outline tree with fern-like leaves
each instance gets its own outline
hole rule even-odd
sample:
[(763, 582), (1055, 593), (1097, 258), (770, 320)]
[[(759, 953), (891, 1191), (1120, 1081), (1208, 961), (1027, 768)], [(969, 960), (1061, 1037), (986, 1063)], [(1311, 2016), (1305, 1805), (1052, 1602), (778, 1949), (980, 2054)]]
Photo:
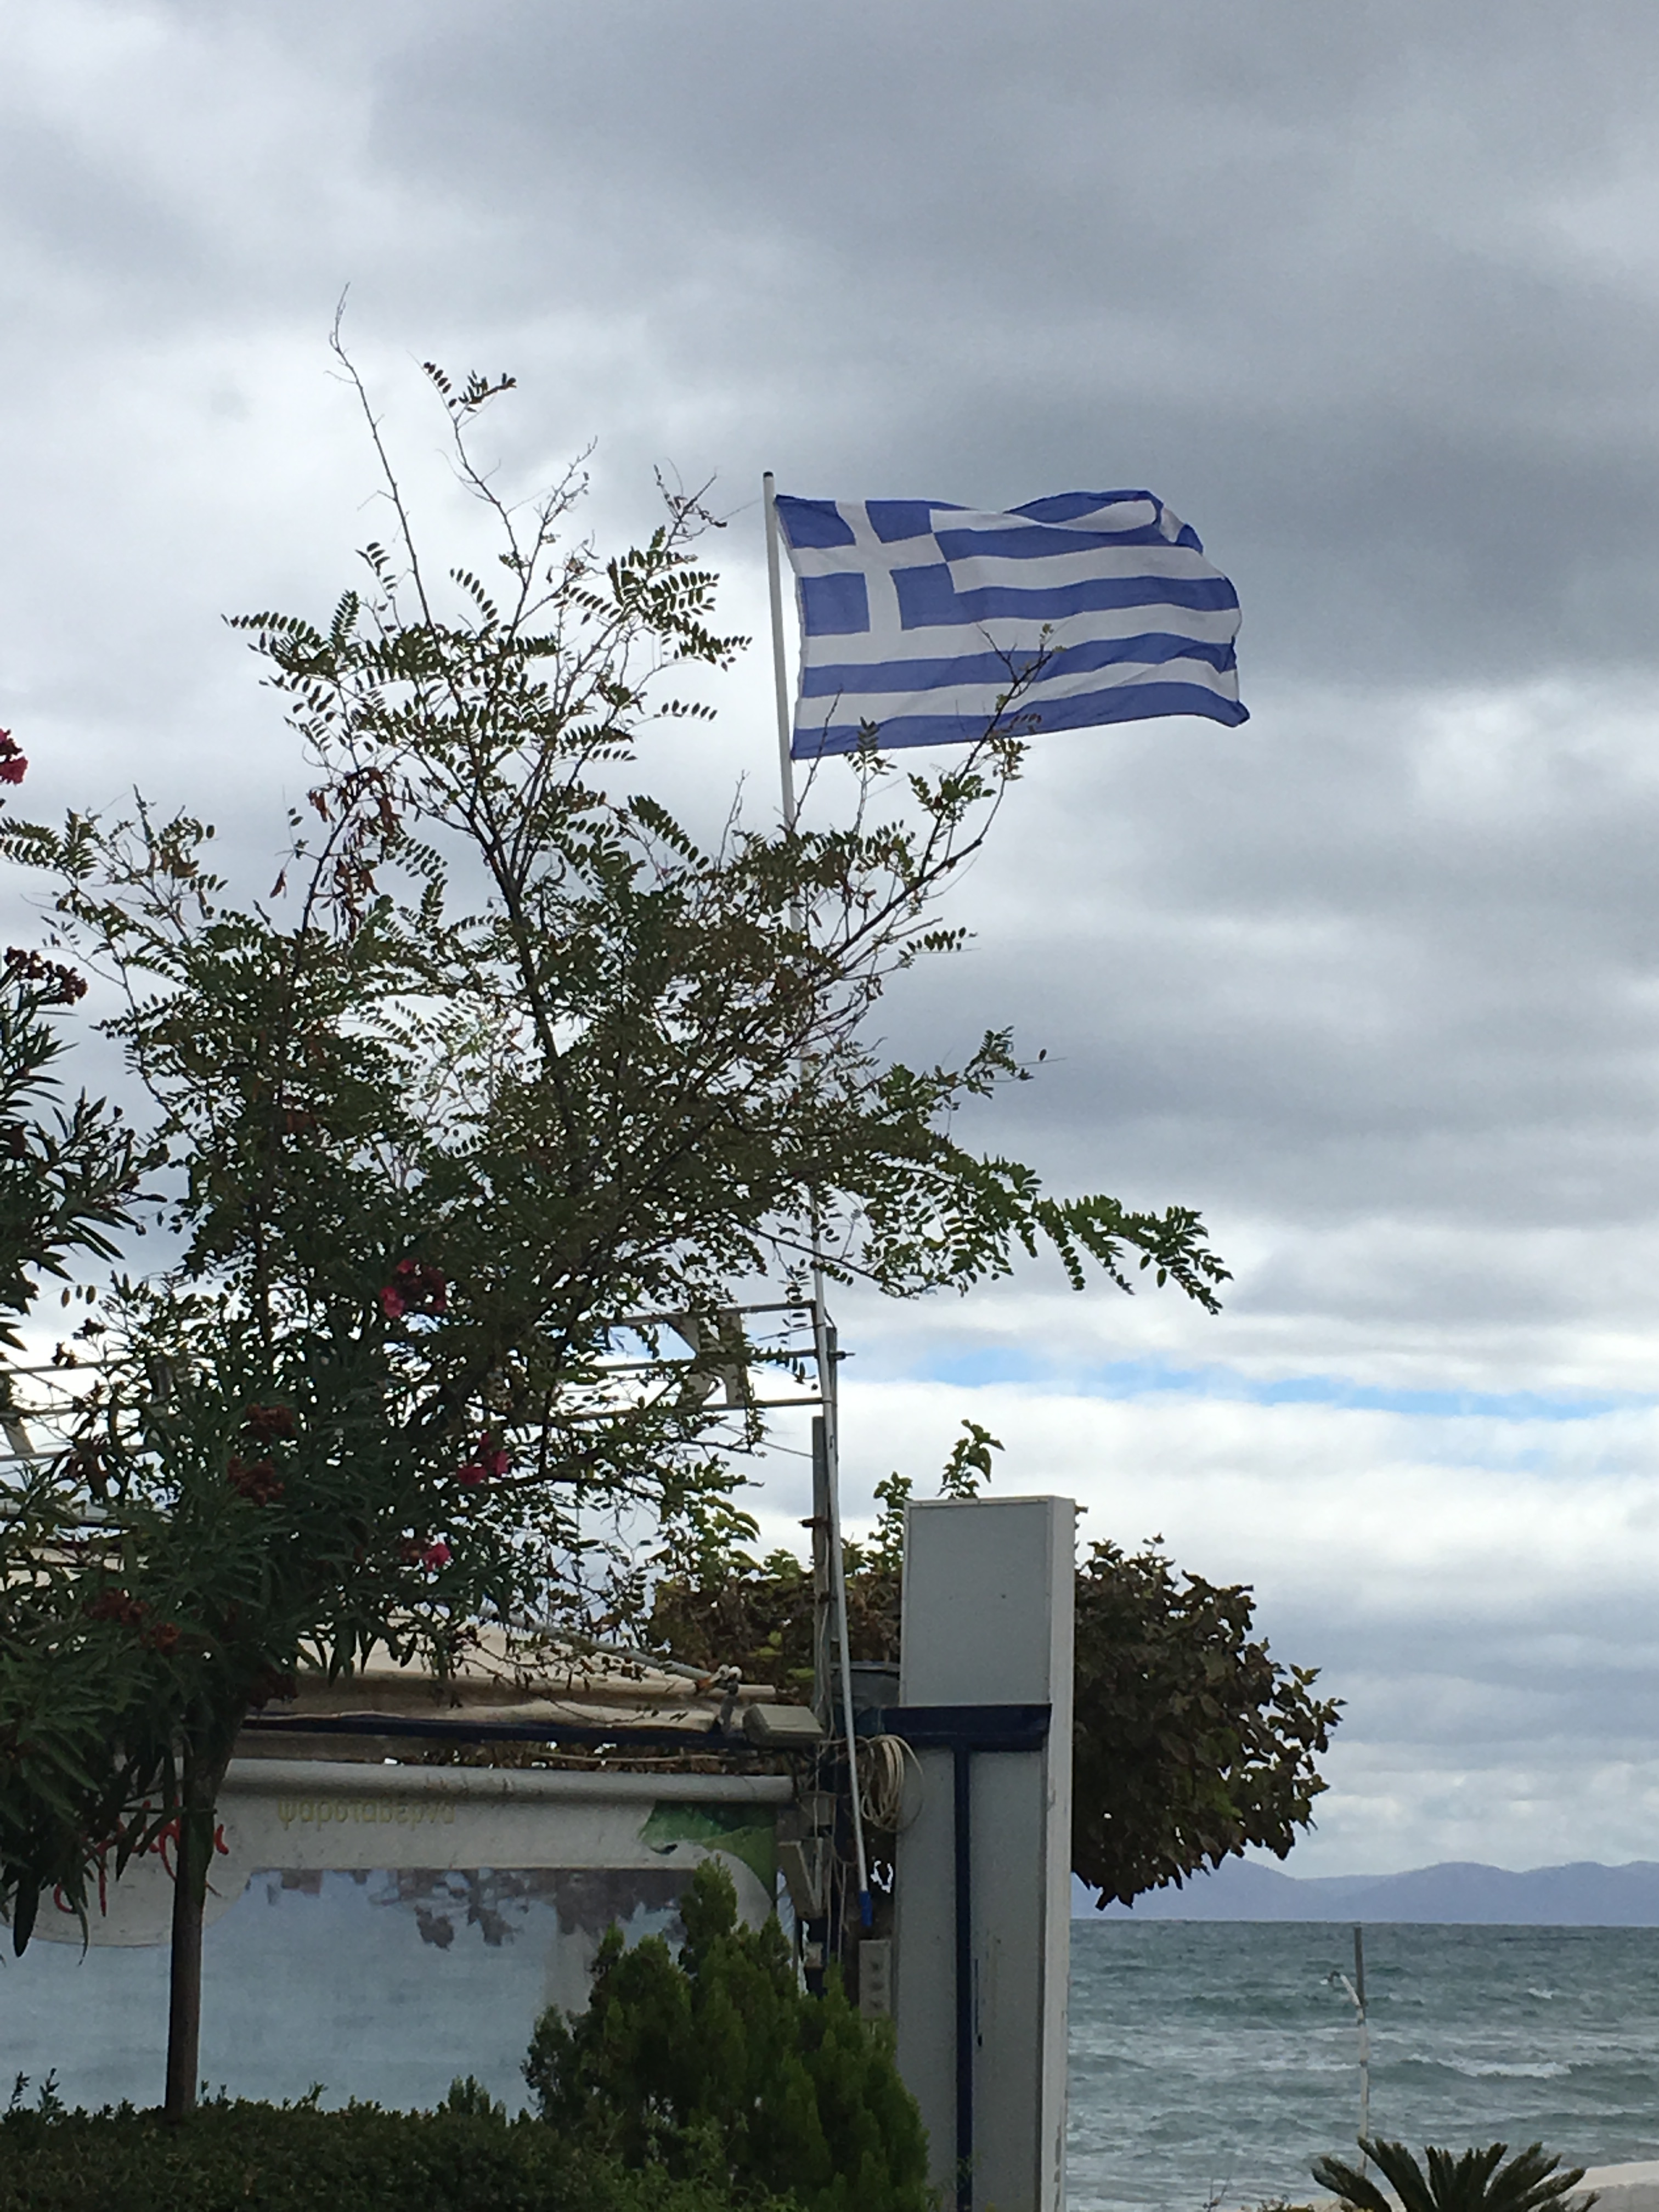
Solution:
[[(998, 725), (939, 771), (896, 775), (874, 744), (846, 767), (842, 802), (785, 826), (732, 812), (700, 838), (642, 785), (635, 747), (653, 720), (692, 736), (708, 711), (674, 686), (727, 668), (742, 642), (714, 627), (715, 577), (693, 544), (713, 519), (678, 495), (645, 542), (602, 558), (579, 530), (580, 479), (515, 503), (476, 452), (479, 419), (512, 381), (428, 374), (492, 556), (434, 560), (345, 355), (341, 370), (362, 398), (390, 526), (349, 588), (318, 616), (258, 612), (239, 623), (288, 720), (308, 802), (278, 831), (271, 888), (240, 889), (219, 871), (212, 829), (183, 803), (6, 827), (0, 850), (52, 886), (52, 928), (106, 988), (106, 1022), (163, 1157), (161, 1264), (116, 1277), (67, 1349), (89, 1369), (71, 1447), (12, 1498), (0, 1709), (53, 1640), (106, 1655), (116, 1677), (59, 1795), (50, 1855), (35, 1847), (39, 1759), (0, 1765), (0, 1903), (22, 1943), (45, 1890), (82, 1906), (156, 1822), (177, 1841), (166, 2105), (181, 2118), (196, 2096), (202, 1920), (217, 1797), (244, 1719), (312, 1666), (336, 1678), (383, 1650), (447, 1674), (483, 1625), (572, 1634), (642, 1632), (657, 1576), (700, 1577), (757, 1534), (742, 1501), (744, 1454), (764, 1440), (761, 1413), (710, 1401), (719, 1377), (763, 1361), (730, 1311), (757, 1282), (799, 1299), (817, 1249), (833, 1278), (903, 1298), (971, 1287), (1047, 1250), (1076, 1284), (1166, 1281), (1210, 1309), (1226, 1275), (1192, 1209), (1138, 1210), (1103, 1193), (1051, 1194), (1027, 1167), (970, 1139), (974, 1107), (1034, 1071), (994, 1027), (944, 1063), (912, 1065), (884, 1048), (871, 1018), (894, 977), (962, 945), (939, 904), (985, 839), (1020, 764), (1018, 738)], [(106, 1539), (66, 1549), (62, 1530), (92, 1516)], [(669, 1324), (684, 1322), (699, 1353), (677, 1364)]]

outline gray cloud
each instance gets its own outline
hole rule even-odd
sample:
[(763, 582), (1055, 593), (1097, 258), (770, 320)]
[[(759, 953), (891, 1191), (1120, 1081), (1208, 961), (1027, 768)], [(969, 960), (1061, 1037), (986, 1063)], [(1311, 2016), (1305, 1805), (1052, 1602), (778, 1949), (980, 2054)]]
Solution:
[[(1094, 1450), (1127, 1449), (1176, 1501), (1199, 1448), (1249, 1462), (1248, 1515), (1097, 1487), (1120, 1534), (1159, 1524), (1211, 1573), (1255, 1572), (1298, 1655), (1353, 1686), (1320, 1850), (1386, 1832), (1395, 1863), (1442, 1844), (1500, 1856), (1504, 1821), (1572, 1778), (1575, 1850), (1607, 1856), (1650, 1810), (1651, 1650), (1615, 1555), (1651, 1492), (1649, 1430), (1477, 1420), (1454, 1449), (1424, 1406), (1460, 1394), (1646, 1399), (1653, 1393), (1659, 24), (1625, 0), (1573, 15), (1515, 2), (66, 0), (4, 11), (10, 65), (0, 90), (0, 717), (24, 732), (43, 808), (115, 794), (135, 778), (223, 822), (228, 845), (264, 878), (267, 823), (304, 779), (221, 613), (264, 604), (325, 605), (374, 526), (371, 472), (322, 344), (337, 296), (440, 532), (461, 527), (412, 364), (434, 355), (521, 374), (526, 391), (491, 426), (506, 471), (532, 480), (599, 436), (593, 511), (602, 535), (650, 517), (650, 464), (719, 475), (734, 620), (763, 623), (752, 491), (763, 465), (805, 490), (924, 493), (993, 504), (1074, 483), (1149, 483), (1191, 518), (1240, 586), (1253, 722), (1239, 733), (1174, 723), (1053, 740), (960, 895), (980, 935), (893, 1001), (896, 1050), (959, 1050), (994, 1022), (1050, 1053), (1041, 1078), (970, 1124), (1058, 1182), (1202, 1206), (1239, 1280), (1214, 1322), (1164, 1297), (1073, 1301), (1037, 1271), (965, 1305), (882, 1313), (849, 1294), (847, 1339), (882, 1379), (1006, 1367), (1048, 1377), (999, 1418), (1018, 1421), (1023, 1480), (1097, 1481)], [(725, 692), (722, 727), (697, 754), (652, 750), (653, 775), (694, 812), (752, 769), (751, 805), (769, 804), (767, 674), (760, 655)], [(1334, 1600), (1373, 1562), (1319, 1501), (1364, 1491), (1414, 1596), (1370, 1614)], [(1482, 1571), (1468, 1513), (1524, 1501), (1504, 1555), (1522, 1595), (1494, 1630), (1463, 1593)], [(1134, 1422), (1098, 1431), (1068, 1379), (1200, 1370), (1203, 1385), (1134, 1400)], [(848, 1406), (860, 1480), (883, 1472), (884, 1401)], [(1407, 1393), (1385, 1449), (1345, 1393)], [(1303, 1377), (1335, 1401), (1317, 1411), (1252, 1400)], [(941, 1384), (906, 1447), (937, 1457)], [(1559, 1606), (1547, 1571), (1591, 1528)], [(1419, 1460), (1450, 1459), (1440, 1514)]]
[(1151, 477), (1194, 513), (1245, 583), (1258, 671), (1480, 677), (1603, 657), (1646, 661), (1654, 517), (1648, 385), (1656, 332), (1652, 258), (1602, 203), (1614, 179), (1626, 199), (1650, 188), (1640, 54), (1656, 40), (1650, 17), (1614, 7), (1581, 40), (1494, 7), (1435, 10), (1250, 9), (1191, 17), (1158, 8), (993, 9), (839, 8), (808, 17), (742, 5), (710, 11), (628, 10), (592, 23), (571, 9), (517, 15), (510, 47), (418, 12), (380, 82), (374, 148), (421, 194), (441, 182), (501, 247), (547, 263), (550, 286), (639, 318), (662, 374), (696, 392), (733, 389), (796, 471), (913, 490), (953, 483), (989, 503), (1085, 471)]
[[(1012, 500), (1058, 480), (1149, 478), (1195, 516), (1244, 586), (1256, 675), (1479, 679), (1601, 660), (1647, 665), (1656, 519), (1650, 382), (1659, 284), (1639, 216), (1654, 194), (1643, 57), (1659, 36), (1639, 9), (1609, 6), (1583, 31), (1508, 9), (1256, 7), (1192, 16), (1154, 7), (988, 9), (846, 5), (809, 15), (732, 0), (717, 8), (360, 8), (91, 9), (117, 59), (83, 64), (93, 98), (27, 106), (10, 150), (19, 246), (129, 331), (171, 319), (320, 313), (346, 276), (360, 281), (366, 311), (545, 355), (576, 411), (629, 454), (665, 451), (750, 474), (762, 444), (800, 479)], [(143, 105), (116, 100), (124, 65)], [(122, 46), (111, 26), (151, 25)]]

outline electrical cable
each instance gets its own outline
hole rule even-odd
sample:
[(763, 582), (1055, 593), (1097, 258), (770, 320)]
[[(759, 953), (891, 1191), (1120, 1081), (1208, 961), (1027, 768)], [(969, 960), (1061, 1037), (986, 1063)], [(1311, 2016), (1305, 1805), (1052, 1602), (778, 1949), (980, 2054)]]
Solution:
[[(860, 1739), (860, 1796), (863, 1818), (871, 1828), (887, 1833), (900, 1834), (910, 1826), (921, 1810), (923, 1768), (913, 1748), (902, 1738), (891, 1734)], [(907, 1770), (914, 1770), (916, 1786), (907, 1813), (906, 1805)]]

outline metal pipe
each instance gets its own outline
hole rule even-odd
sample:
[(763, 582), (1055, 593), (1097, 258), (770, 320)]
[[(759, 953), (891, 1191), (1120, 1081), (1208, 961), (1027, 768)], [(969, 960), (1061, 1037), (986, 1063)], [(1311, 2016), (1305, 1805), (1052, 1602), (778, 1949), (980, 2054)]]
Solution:
[(957, 2212), (972, 2212), (974, 2140), (973, 1978), (971, 1848), (971, 1749), (959, 1741), (953, 1749), (955, 1960), (954, 1990)]
[[(859, 1778), (839, 1498), (837, 1351), (826, 1310), (822, 1231), (815, 1193), (809, 1194), (812, 1207), (812, 1309), (819, 1396), (823, 1406), (823, 1453), (830, 1589), (840, 1649), (842, 1706), (861, 1925), (867, 1929), (873, 1917)], [(768, 470), (763, 481), (782, 817), (786, 832), (794, 832), (798, 813), (792, 750), (792, 715), (784, 630), (780, 544), (774, 475)], [(805, 930), (810, 920), (804, 908), (795, 909), (795, 926)]]
[(1369, 2028), (1365, 1992), (1362, 1928), (1356, 1924), (1353, 1929), (1355, 1975), (1352, 1980), (1338, 1970), (1327, 1978), (1332, 1985), (1340, 1985), (1356, 2008), (1360, 2080), (1360, 2106), (1358, 2139), (1362, 2147), (1362, 2173), (1367, 2169), (1368, 2157), (1362, 2146), (1370, 2131), (1369, 2108)]
[(669, 1797), (674, 1802), (785, 1804), (793, 1801), (796, 1787), (791, 1776), (687, 1773), (672, 1774), (434, 1767), (319, 1760), (252, 1758), (232, 1759), (226, 1774), (226, 1787), (252, 1796), (364, 1798), (436, 1797), (460, 1802), (634, 1802), (648, 1804)]
[(827, 1734), (833, 1733), (835, 1705), (833, 1600), (830, 1538), (831, 1519), (825, 1419), (820, 1413), (811, 1423), (812, 1510), (811, 1522), (813, 1592), (813, 1709)]
[(821, 1267), (814, 1267), (815, 1299), (817, 1306), (820, 1389), (823, 1400), (823, 1456), (828, 1517), (829, 1559), (840, 1660), (842, 1719), (848, 1769), (848, 1788), (861, 1928), (869, 1929), (873, 1917), (857, 1757), (857, 1735), (852, 1683), (844, 1555), (839, 1502), (838, 1388), (839, 1352), (836, 1330), (828, 1321), (823, 1302), (824, 1279)]
[[(1359, 2136), (1362, 2144), (1370, 2135), (1369, 2105), (1369, 2034), (1362, 1926), (1356, 1924), (1353, 1928), (1355, 1978), (1358, 2018), (1358, 2034), (1360, 2071), (1360, 2116)], [(1366, 2156), (1362, 2148), (1362, 2162)]]
[(558, 1718), (522, 1722), (447, 1719), (385, 1712), (368, 1708), (325, 1715), (271, 1712), (246, 1715), (241, 1725), (244, 1735), (289, 1735), (421, 1739), (449, 1744), (524, 1743), (610, 1750), (624, 1758), (634, 1749), (660, 1747), (688, 1753), (744, 1751), (757, 1756), (767, 1755), (742, 1732), (720, 1728), (716, 1721), (704, 1727), (682, 1727), (633, 1721), (576, 1722)]

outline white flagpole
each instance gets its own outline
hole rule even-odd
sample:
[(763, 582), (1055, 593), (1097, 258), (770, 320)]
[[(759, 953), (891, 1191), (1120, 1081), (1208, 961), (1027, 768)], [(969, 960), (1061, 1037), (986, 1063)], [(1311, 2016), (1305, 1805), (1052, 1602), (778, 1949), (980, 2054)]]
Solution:
[(783, 817), (785, 830), (793, 830), (797, 811), (792, 757), (792, 713), (784, 632), (779, 531), (776, 514), (774, 472), (767, 471), (763, 479), (775, 687)]
[[(871, 1925), (872, 1906), (863, 1821), (850, 1664), (845, 1571), (839, 1500), (838, 1377), (839, 1355), (825, 1307), (825, 1281), (817, 1218), (813, 1224), (812, 1280), (815, 1357), (823, 1411), (829, 1555), (841, 1668), (842, 1717), (848, 1763), (851, 1810), (861, 1925)], [(793, 719), (784, 633), (781, 561), (774, 474), (767, 471), (763, 481), (783, 821), (787, 831), (794, 829), (797, 814), (792, 753)]]

